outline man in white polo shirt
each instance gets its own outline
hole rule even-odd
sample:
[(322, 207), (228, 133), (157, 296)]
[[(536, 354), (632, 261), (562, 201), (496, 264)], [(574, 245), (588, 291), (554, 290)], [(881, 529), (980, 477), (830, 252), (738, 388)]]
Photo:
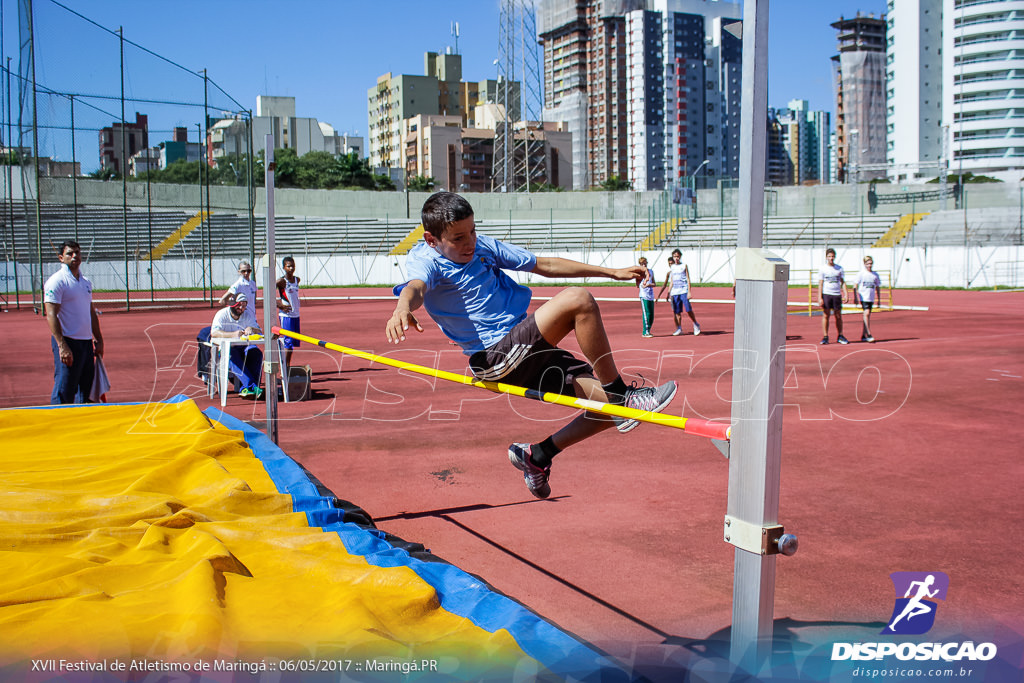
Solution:
[(79, 244), (72, 240), (65, 240), (58, 248), (58, 259), (62, 265), (47, 281), (44, 288), (44, 307), (51, 334), (51, 342), (54, 358), (54, 385), (51, 396), (51, 404), (87, 403), (95, 371), (94, 354), (103, 357), (104, 347), (98, 316), (92, 301), (92, 284), (80, 271), (81, 251)]
[[(216, 314), (211, 325), (211, 339), (227, 338), (231, 339), (263, 334), (254, 315), (248, 308), (249, 299), (245, 292), (239, 292), (232, 303)], [(241, 397), (260, 399), (263, 395), (263, 390), (259, 387), (263, 356), (259, 347), (254, 344), (247, 344), (244, 348), (237, 344), (230, 348), (229, 365), (231, 374), (238, 379), (237, 390)]]

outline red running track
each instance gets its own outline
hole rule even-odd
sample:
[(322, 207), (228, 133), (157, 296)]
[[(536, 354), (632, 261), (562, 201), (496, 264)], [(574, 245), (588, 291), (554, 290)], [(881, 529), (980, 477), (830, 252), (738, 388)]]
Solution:
[[(362, 506), (386, 532), (417, 542), (652, 678), (676, 675), (716, 649), (731, 621), (733, 548), (722, 541), (729, 464), (708, 440), (647, 424), (626, 435), (608, 431), (556, 457), (550, 501), (534, 500), (505, 456), (509, 442), (542, 439), (572, 414), (566, 409), (425, 378), (304, 345), (293, 359), (314, 369), (313, 400), (281, 405), (280, 445), (340, 497)], [(1024, 512), (1020, 500), (1024, 422), (1024, 292), (898, 291), (897, 304), (929, 307), (928, 311), (879, 312), (873, 316), (876, 344), (819, 345), (821, 318), (789, 314), (780, 521), (801, 540), (798, 555), (778, 560), (775, 614), (779, 638), (796, 651), (836, 637), (841, 630), (877, 634), (893, 608), (893, 571), (942, 571), (950, 576), (950, 592), (931, 638), (964, 634), (979, 642), (992, 632), (1024, 633), (1024, 588), (1020, 557)], [(630, 287), (595, 288), (596, 295), (625, 299), (601, 305), (620, 369), (655, 383), (673, 378), (681, 383), (672, 413), (707, 418), (728, 417), (733, 343), (733, 306), (728, 303), (695, 303), (704, 334), (675, 337), (667, 304), (658, 303), (653, 339), (640, 338), (640, 309)], [(179, 393), (194, 395), (201, 407), (211, 405), (194, 376), (194, 333), (211, 320), (214, 310), (195, 306), (144, 310), (138, 303), (130, 313), (105, 305), (103, 319), (112, 401), (158, 400)], [(310, 298), (303, 304), (303, 333), (344, 345), (454, 372), (465, 372), (464, 358), (429, 321), (400, 348), (386, 344), (382, 328), (394, 305), (388, 301), (317, 301)], [(45, 404), (51, 387), (52, 358), (44, 319), (26, 310), (0, 313), (0, 407)], [(226, 410), (238, 418), (262, 422), (266, 407), (231, 395)], [(389, 295), (389, 289), (309, 290), (306, 295)], [(730, 299), (728, 288), (696, 289), (694, 299)], [(860, 320), (847, 314), (847, 337), (860, 339)], [(40, 435), (69, 441), (74, 435)], [(538, 297), (558, 289), (536, 289)]]

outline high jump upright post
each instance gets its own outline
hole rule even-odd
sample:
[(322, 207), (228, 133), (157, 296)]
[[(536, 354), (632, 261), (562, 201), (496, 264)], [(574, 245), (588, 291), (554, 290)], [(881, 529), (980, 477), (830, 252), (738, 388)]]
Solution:
[(754, 675), (766, 664), (772, 643), (776, 554), (792, 554), (796, 549), (796, 538), (784, 535), (778, 519), (781, 449), (783, 381), (789, 264), (763, 248), (763, 235), (768, 63), (768, 0), (747, 0), (744, 4), (742, 31), (742, 84), (738, 220), (734, 354), (732, 393), (732, 437), (729, 456), (728, 499), (723, 538), (734, 545), (734, 578), (730, 660)]
[(274, 138), (273, 134), (267, 134), (265, 140), (266, 245), (267, 251), (264, 257), (265, 277), (263, 295), (264, 374), (266, 391), (265, 396), (267, 416), (267, 433), (275, 444), (279, 443), (278, 434), (277, 375), (281, 360), (279, 348), (270, 331), (278, 322), (277, 317), (276, 298), (277, 290), (275, 271), (275, 228), (274, 187), (275, 179)]

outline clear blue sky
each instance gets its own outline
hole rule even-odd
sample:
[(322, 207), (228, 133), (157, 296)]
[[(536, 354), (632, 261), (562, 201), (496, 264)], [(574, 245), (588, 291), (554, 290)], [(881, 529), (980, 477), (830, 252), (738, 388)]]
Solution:
[[(496, 77), (499, 0), (446, 0), (429, 4), (418, 0), (234, 0), (158, 2), (154, 0), (60, 0), (62, 4), (112, 32), (123, 26), (125, 38), (181, 66), (184, 70), (130, 45), (125, 50), (125, 95), (159, 102), (127, 102), (126, 118), (133, 121), (135, 110), (150, 115), (151, 145), (169, 138), (172, 126), (189, 126), (191, 140), (196, 140), (196, 124), (202, 120), (203, 80), (193, 74), (203, 69), (226, 95), (211, 85), (209, 101), (212, 108), (254, 109), (257, 94), (295, 96), (298, 116), (318, 118), (341, 132), (367, 135), (366, 92), (384, 72), (422, 74), (424, 52), (454, 47), (451, 24), (459, 21), (458, 51), (463, 55), (463, 78), (470, 81)], [(120, 59), (118, 38), (49, 0), (35, 0), (37, 83), (57, 92), (115, 97), (109, 100), (87, 97), (75, 99), (75, 153), (87, 173), (98, 166), (96, 130), (120, 118)], [(835, 52), (835, 31), (829, 25), (841, 16), (885, 12), (886, 0), (772, 0), (770, 7), (769, 106), (784, 106), (792, 99), (807, 99), (812, 109), (834, 110), (830, 58)], [(39, 104), (41, 154), (70, 158), (70, 133), (57, 128), (69, 126), (70, 105), (67, 97), (43, 96)], [(11, 57), (12, 71), (19, 69), (17, 0), (1, 0), (4, 23), (4, 57)]]

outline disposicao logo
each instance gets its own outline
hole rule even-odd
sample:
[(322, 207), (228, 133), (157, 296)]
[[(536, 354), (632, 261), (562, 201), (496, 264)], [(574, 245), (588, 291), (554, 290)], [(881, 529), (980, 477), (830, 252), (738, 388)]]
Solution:
[(949, 585), (949, 578), (944, 572), (895, 572), (890, 575), (897, 596), (892, 614), (885, 629), (880, 633), (889, 634), (915, 635), (926, 633), (933, 627), (938, 607), (938, 600), (945, 600)]
[[(892, 614), (881, 634), (904, 635), (917, 635), (927, 633), (934, 625), (938, 606), (937, 600), (945, 600), (949, 585), (949, 578), (944, 572), (895, 572), (890, 575), (894, 585), (896, 597)], [(937, 661), (989, 661), (997, 655), (997, 647), (992, 643), (975, 643), (971, 641), (959, 642), (878, 642), (834, 643), (831, 660), (883, 660), (894, 655), (898, 660)]]

